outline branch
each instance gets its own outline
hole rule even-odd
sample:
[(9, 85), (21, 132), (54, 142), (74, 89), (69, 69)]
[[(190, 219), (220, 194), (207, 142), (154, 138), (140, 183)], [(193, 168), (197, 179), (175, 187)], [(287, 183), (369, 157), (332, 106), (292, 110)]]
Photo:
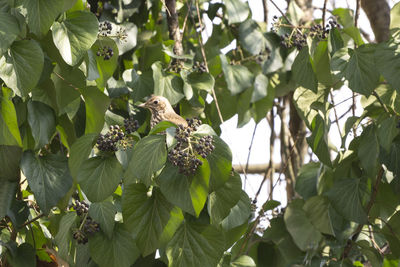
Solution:
[(389, 24), (390, 26), (390, 9), (389, 5), (386, 0), (361, 0), (361, 5), (365, 12), (370, 22), (371, 27), (373, 31), (377, 42), (382, 42), (388, 40), (390, 35)]
[(176, 55), (183, 55), (183, 51), (182, 40), (180, 33), (179, 26), (178, 15), (176, 12), (176, 1), (174, 0), (166, 0), (165, 5), (166, 3), (167, 15), (167, 21), (170, 39), (174, 40), (175, 41), (173, 50)]
[(40, 214), (34, 218), (22, 224), (19, 228), (21, 228), (30, 224), (43, 217), (45, 215), (42, 213)]
[(268, 20), (268, 11), (267, 0), (262, 0), (264, 15), (264, 22), (266, 22), (267, 24)]

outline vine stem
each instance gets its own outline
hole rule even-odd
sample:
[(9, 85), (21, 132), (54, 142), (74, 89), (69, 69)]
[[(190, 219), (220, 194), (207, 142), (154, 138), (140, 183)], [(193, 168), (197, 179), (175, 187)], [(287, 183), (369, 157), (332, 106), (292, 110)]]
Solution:
[(244, 176), (245, 174), (245, 182), (244, 189), (245, 191), (247, 181), (247, 177), (246, 173), (248, 172), (249, 162), (250, 160), (250, 156), (254, 140), (256, 131), (257, 130), (257, 126), (258, 124), (256, 123), (253, 131), (251, 141), (249, 146), (247, 158), (246, 162), (245, 171)]
[(34, 218), (22, 224), (19, 228), (21, 228), (25, 226), (30, 225), (32, 223), (45, 216), (46, 215), (42, 213), (40, 214)]
[[(209, 74), (209, 70), (206, 56), (202, 38), (202, 33), (203, 25), (200, 12), (198, 0), (195, 0), (195, 2), (196, 10), (200, 25), (200, 34), (196, 33), (198, 37), (200, 46), (201, 52), (206, 69)], [(221, 123), (223, 123), (224, 122), (221, 111), (219, 106), (218, 101), (214, 88), (212, 87), (211, 89), (213, 97)], [(190, 6), (188, 8), (190, 11)]]
[(340, 136), (342, 136), (341, 130), (340, 129), (339, 120), (337, 114), (336, 108), (335, 107), (334, 98), (332, 92), (332, 91), (329, 92), (333, 106), (334, 114), (336, 123), (338, 130)]
[(322, 25), (323, 29), (325, 27), (326, 13), (327, 1), (329, 0), (324, 0), (324, 2), (322, 12)]

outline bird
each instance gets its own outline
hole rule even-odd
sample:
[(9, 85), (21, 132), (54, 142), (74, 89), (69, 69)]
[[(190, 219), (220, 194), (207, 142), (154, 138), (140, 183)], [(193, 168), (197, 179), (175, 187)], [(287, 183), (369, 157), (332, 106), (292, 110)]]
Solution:
[(184, 127), (188, 127), (188, 123), (184, 118), (177, 114), (175, 112), (170, 103), (168, 99), (162, 96), (153, 95), (144, 103), (139, 105), (139, 107), (150, 109), (151, 113), (150, 126), (152, 128), (157, 124), (162, 121), (169, 121), (177, 125), (177, 126), (181, 125)]

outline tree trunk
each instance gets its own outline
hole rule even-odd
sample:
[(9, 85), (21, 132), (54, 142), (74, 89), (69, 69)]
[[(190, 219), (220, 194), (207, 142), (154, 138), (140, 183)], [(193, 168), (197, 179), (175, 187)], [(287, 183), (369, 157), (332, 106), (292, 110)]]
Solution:
[(361, 0), (361, 5), (365, 12), (370, 22), (371, 27), (374, 33), (376, 42), (382, 42), (388, 40), (389, 36), (390, 16), (390, 8), (386, 0)]

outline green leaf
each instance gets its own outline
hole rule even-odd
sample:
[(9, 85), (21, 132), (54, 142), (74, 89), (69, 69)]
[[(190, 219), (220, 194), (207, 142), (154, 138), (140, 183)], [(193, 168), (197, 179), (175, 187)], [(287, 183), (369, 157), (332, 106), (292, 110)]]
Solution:
[(379, 145), (374, 125), (371, 125), (364, 129), (364, 130), (360, 138), (361, 138), (358, 150), (358, 155), (360, 162), (361, 167), (365, 170), (367, 174), (371, 175), (375, 174), (376, 169), (378, 162), (379, 149)]
[(240, 194), (240, 198), (237, 204), (231, 209), (230, 213), (222, 222), (222, 228), (225, 230), (229, 230), (239, 226), (248, 221), (250, 217), (251, 213), (251, 202), (247, 194), (242, 190)]
[(89, 240), (89, 244), (90, 254), (95, 262), (101, 267), (128, 267), (132, 265), (139, 256), (140, 252), (136, 246), (135, 242), (129, 233), (120, 225), (116, 225), (112, 238), (108, 239), (105, 235), (100, 232), (95, 235)]
[(330, 57), (328, 51), (328, 42), (326, 41), (320, 41), (317, 46), (313, 54), (313, 60), (316, 71), (316, 77), (319, 83), (326, 84), (324, 85), (332, 86), (333, 82), (333, 81), (330, 68)]
[[(165, 139), (165, 135), (151, 135), (139, 140), (134, 149), (133, 154), (128, 167), (124, 175), (127, 183), (134, 183), (135, 179), (139, 179), (147, 185), (151, 185), (151, 180), (153, 173), (161, 169), (165, 163), (167, 158), (167, 153)], [(142, 164), (145, 162), (147, 164)]]
[(122, 211), (124, 219), (124, 222), (129, 230), (133, 233), (133, 236), (137, 242), (139, 248), (143, 255), (146, 256), (152, 253), (158, 248), (159, 248), (160, 238), (170, 218), (170, 213), (173, 207), (165, 198), (157, 188), (154, 187), (149, 197), (147, 188), (144, 184), (138, 183), (136, 184), (132, 184), (125, 187), (122, 198)]
[(329, 52), (333, 54), (334, 53), (344, 47), (344, 42), (339, 30), (340, 29), (334, 28), (330, 30), (328, 38), (328, 46)]
[(296, 57), (293, 63), (292, 68), (293, 77), (297, 84), (303, 87), (311, 90), (317, 94), (318, 88), (318, 82), (317, 77), (313, 69), (313, 63), (312, 59), (309, 54), (308, 50), (309, 50), (307, 46), (302, 48), (302, 49)]
[(319, 196), (314, 196), (308, 199), (305, 203), (303, 207), (304, 211), (306, 212), (307, 216), (316, 229), (322, 233), (328, 234), (334, 236), (335, 236), (332, 223), (329, 212), (330, 202), (326, 197), (318, 195)]
[(206, 160), (203, 160), (203, 164), (199, 167), (194, 176), (189, 177), (179, 173), (179, 169), (168, 162), (161, 173), (158, 177), (157, 181), (160, 186), (161, 191), (168, 201), (189, 213), (198, 217), (205, 204), (207, 197), (209, 188), (210, 168)]
[(17, 115), (15, 107), (12, 101), (12, 91), (6, 87), (2, 87), (2, 97), (0, 97), (0, 145), (17, 145), (22, 147), (22, 142), (20, 133), (18, 125)]
[(76, 221), (78, 217), (75, 212), (67, 212), (61, 219), (59, 225), (60, 225), (57, 233), (55, 237), (55, 243), (57, 244), (59, 256), (64, 259), (67, 259), (71, 249), (70, 243), (72, 240), (72, 232), (71, 228), (76, 224)]
[(44, 36), (48, 32), (50, 28), (57, 16), (61, 13), (63, 8), (64, 2), (63, 0), (56, 0), (52, 1), (44, 0), (38, 0), (32, 1), (28, 0), (24, 0), (22, 6), (26, 9), (27, 19), (27, 23), (31, 32), (40, 37)]
[(322, 119), (320, 115), (317, 115), (314, 119), (311, 125), (311, 129), (310, 129), (312, 132), (311, 136), (307, 137), (307, 141), (309, 145), (312, 150), (317, 156), (320, 161), (325, 164), (329, 166), (331, 166), (330, 152), (328, 148), (327, 136), (327, 132), (324, 120)]
[(400, 15), (399, 17), (400, 11), (400, 4), (398, 3), (396, 3), (392, 8), (390, 12), (390, 29), (400, 28)]
[(110, 104), (110, 99), (96, 87), (91, 86), (83, 89), (81, 91), (85, 101), (86, 113), (86, 119), (85, 134), (94, 133), (99, 133), (103, 129), (105, 118), (104, 120), (105, 113)]
[(115, 207), (113, 203), (106, 201), (102, 202), (98, 202), (90, 204), (89, 213), (90, 217), (100, 225), (100, 229), (105, 233), (107, 237), (111, 239), (112, 237), (115, 221), (114, 222), (115, 215), (117, 212), (117, 208)]
[(379, 71), (392, 87), (396, 89), (399, 94), (400, 92), (400, 78), (398, 74), (400, 69), (400, 48), (399, 43), (392, 41), (388, 41), (390, 42), (385, 42), (378, 45), (376, 49), (375, 55), (376, 67)]
[(76, 12), (67, 13), (66, 20), (61, 22), (55, 21), (52, 27), (52, 33), (54, 44), (58, 49), (62, 57), (67, 64), (72, 66), (77, 65), (88, 49), (89, 50), (97, 39), (98, 29), (98, 22), (96, 17), (93, 13), (81, 11), (74, 11)]
[(252, 86), (254, 80), (254, 76), (245, 66), (239, 65), (230, 65), (227, 60), (224, 54), (219, 55), (221, 62), (222, 68), (227, 86), (232, 95), (235, 95), (240, 93)]
[(9, 181), (19, 181), (20, 177), (20, 169), (19, 167), (22, 154), (22, 150), (20, 147), (16, 146), (10, 146), (0, 145), (0, 170), (1, 168), (0, 177), (0, 181), (8, 180)]
[(311, 128), (311, 125), (315, 117), (318, 113), (317, 111), (312, 108), (312, 104), (315, 103), (324, 103), (325, 101), (325, 94), (324, 90), (320, 90), (316, 93), (301, 87), (300, 87), (295, 90), (293, 97), (293, 102), (300, 116), (302, 117), (306, 124), (308, 128)]
[(14, 200), (18, 183), (19, 182), (13, 182), (1, 179), (0, 181), (2, 185), (1, 184), (0, 191), (0, 219), (3, 219), (7, 214), (11, 206), (12, 201)]
[(10, 252), (7, 256), (7, 262), (11, 265), (9, 266), (18, 267), (23, 267), (27, 266), (36, 267), (36, 250), (30, 244), (26, 243), (21, 243), (23, 244), (19, 245), (16, 251), (16, 255), (12, 255)]
[(242, 255), (233, 261), (231, 261), (230, 266), (233, 267), (256, 267), (256, 264), (252, 258), (246, 255)]
[(284, 217), (285, 224), (288, 231), (292, 236), (294, 241), (299, 248), (304, 251), (314, 248), (318, 247), (318, 242), (322, 239), (322, 235), (320, 233), (310, 221), (306, 213), (302, 208), (304, 204), (304, 201), (299, 199), (294, 199), (288, 206), (285, 212)]
[(72, 177), (76, 179), (78, 173), (83, 162), (89, 157), (90, 153), (91, 152), (94, 145), (94, 141), (97, 136), (97, 134), (92, 133), (94, 134), (88, 134), (81, 137), (77, 140), (75, 142), (71, 147), (70, 153), (69, 162), (68, 162)]
[(379, 79), (379, 74), (376, 70), (375, 59), (374, 61), (375, 46), (371, 44), (366, 45), (354, 49), (346, 48), (339, 49), (333, 56), (331, 66), (334, 73), (340, 77), (344, 77), (348, 82), (349, 88), (355, 92), (368, 96), (377, 87)]
[(349, 178), (336, 181), (331, 189), (326, 194), (335, 210), (345, 218), (352, 221), (359, 223), (365, 223), (367, 219), (367, 216), (362, 205), (362, 200), (365, 189), (364, 190), (365, 185), (360, 179), (356, 178)]
[(8, 53), (4, 54), (4, 56), (0, 58), (0, 77), (6, 84), (10, 88), (18, 95), (25, 98), (31, 90), (35, 87), (38, 82), (43, 69), (44, 57), (42, 50), (38, 44), (38, 43), (32, 40), (22, 40), (20, 41), (16, 41), (12, 44)]
[(162, 62), (156, 62), (151, 65), (153, 72), (154, 90), (154, 94), (157, 95), (166, 97), (172, 105), (176, 104), (182, 99), (184, 95), (182, 93), (183, 88), (183, 84), (182, 79), (175, 75), (166, 73), (162, 68)]
[(364, 42), (361, 36), (360, 31), (357, 27), (353, 26), (349, 27), (347, 27), (343, 29), (343, 32), (348, 35), (353, 39), (355, 44), (358, 46), (360, 46), (364, 44)]
[(240, 0), (224, 0), (225, 5), (228, 18), (228, 24), (239, 23), (240, 23), (246, 20), (250, 13), (250, 11), (248, 7), (245, 3)]
[[(151, 129), (148, 135), (153, 135), (164, 132), (169, 128), (176, 128), (177, 126), (173, 123), (169, 121), (162, 121), (158, 123), (152, 128)], [(174, 133), (175, 131), (175, 129), (171, 129), (173, 130)]]
[(269, 83), (269, 81), (268, 77), (261, 73), (257, 75), (254, 82), (254, 89), (252, 94), (251, 103), (253, 103), (262, 99), (266, 97), (267, 95)]
[(264, 51), (265, 50), (268, 43), (260, 27), (257, 23), (257, 22), (251, 19), (249, 19), (239, 25), (239, 40), (245, 49), (253, 55), (257, 55)]
[(95, 56), (98, 51), (102, 51), (105, 48), (111, 48), (113, 52), (113, 56), (109, 59), (104, 59), (104, 56), (96, 56), (97, 68), (100, 77), (95, 80), (99, 88), (103, 88), (107, 85), (107, 80), (112, 76), (117, 66), (118, 62), (118, 48), (115, 42), (111, 39), (107, 37), (100, 37), (94, 44), (91, 49)]
[(386, 152), (385, 150), (380, 150), (381, 155), (380, 153), (379, 157), (381, 162), (392, 172), (398, 177), (400, 177), (400, 163), (399, 165), (400, 159), (400, 140), (396, 139), (392, 144), (390, 150), (390, 152)]
[(144, 97), (153, 93), (154, 84), (152, 74), (152, 72), (148, 71), (143, 73), (139, 73), (134, 69), (128, 69), (123, 72), (123, 73), (122, 77), (126, 84), (132, 91), (132, 93), (131, 93), (133, 101), (137, 101), (142, 99)]
[(217, 136), (213, 136), (213, 144), (215, 147), (211, 154), (207, 155), (207, 160), (209, 164), (211, 170), (210, 183), (210, 187), (212, 191), (217, 189), (222, 186), (225, 182), (229, 180), (231, 176), (232, 166), (232, 155), (231, 151), (229, 147), (221, 138)]
[[(210, 73), (204, 72), (203, 73), (197, 72), (192, 72), (187, 76), (187, 80), (184, 82), (187, 82), (194, 90), (198, 91), (203, 90), (209, 93), (211, 93), (213, 88), (214, 88), (215, 82), (214, 78)], [(189, 99), (191, 98), (186, 98)]]
[(115, 157), (104, 157), (98, 156), (89, 159), (83, 162), (77, 175), (77, 180), (86, 195), (90, 201), (95, 202), (102, 201), (111, 195), (115, 191), (119, 184), (121, 180), (123, 172), (121, 165)]
[(310, 163), (303, 165), (300, 169), (297, 177), (296, 178), (295, 188), (296, 192), (306, 200), (311, 197), (317, 195), (317, 185), (318, 179), (320, 172), (321, 163), (317, 162), (310, 162)]
[(400, 257), (400, 238), (399, 240), (400, 234), (400, 212), (397, 211), (384, 226), (382, 230), (383, 233), (385, 237), (389, 243), (391, 250), (391, 254), (392, 252), (395, 257)]
[(240, 175), (236, 174), (230, 178), (224, 185), (209, 195), (208, 204), (208, 212), (210, 216), (211, 223), (218, 225), (223, 219), (229, 215), (231, 209), (236, 205), (240, 198), (241, 191), (242, 185)]
[(10, 14), (3, 11), (0, 11), (0, 29), (2, 29), (0, 32), (0, 57), (4, 54), (17, 37), (20, 32), (20, 30), (17, 18)]
[(216, 266), (222, 256), (224, 249), (224, 237), (221, 231), (211, 226), (201, 228), (186, 222), (180, 226), (173, 238), (169, 243), (166, 249), (166, 253), (169, 261), (169, 267), (205, 266)]
[(159, 240), (160, 247), (165, 247), (172, 238), (176, 231), (184, 220), (184, 216), (182, 210), (176, 206), (171, 210), (170, 214), (170, 218), (167, 224), (164, 228), (163, 232), (160, 237)]
[(35, 148), (37, 149), (41, 148), (47, 144), (49, 144), (52, 137), (55, 132), (56, 128), (56, 121), (54, 111), (50, 107), (45, 104), (41, 102), (33, 101), (29, 101), (27, 105), (28, 113), (28, 122), (32, 130), (32, 134), (35, 140)]
[(72, 185), (72, 179), (70, 175), (67, 162), (67, 158), (61, 155), (49, 154), (45, 156), (37, 156), (31, 151), (25, 151), (22, 157), (21, 164), (21, 168), (28, 181), (29, 186), (33, 192), (36, 200), (43, 213), (48, 214), (51, 208), (55, 206), (62, 197), (68, 192)]

